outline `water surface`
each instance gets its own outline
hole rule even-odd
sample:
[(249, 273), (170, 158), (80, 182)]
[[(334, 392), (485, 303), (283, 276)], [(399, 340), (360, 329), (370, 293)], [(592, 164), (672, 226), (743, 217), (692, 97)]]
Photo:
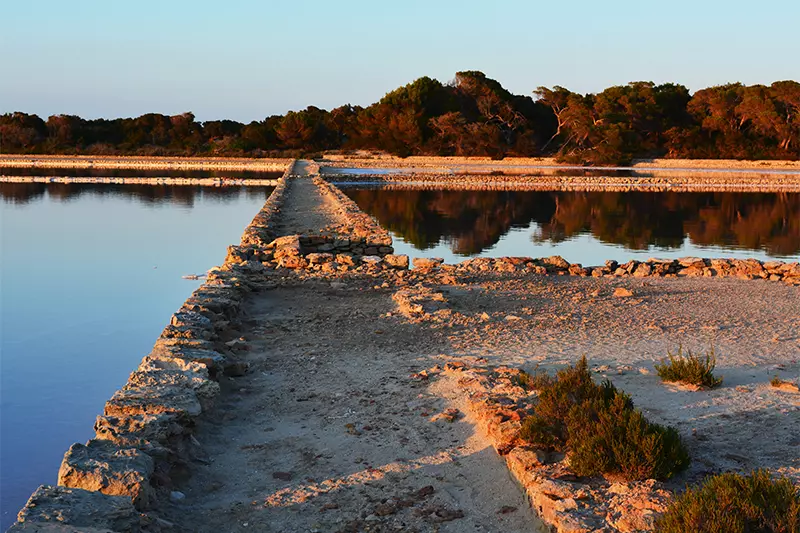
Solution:
[(687, 256), (798, 260), (800, 254), (800, 193), (759, 193), (595, 192), (486, 191), (362, 188), (356, 187), (342, 188), (362, 209), (372, 215), (394, 235), (396, 252), (413, 256), (442, 257), (449, 262), (477, 256), (519, 256), (542, 257), (556, 254), (585, 265), (599, 265), (609, 258), (621, 261), (654, 257), (671, 258)]
[(42, 483), (54, 484), (62, 455), (73, 442), (83, 442), (92, 437), (94, 417), (102, 412), (104, 402), (120, 387), (151, 347), (171, 315), (201, 282), (181, 279), (184, 274), (202, 274), (209, 268), (223, 262), (228, 244), (238, 243), (242, 231), (263, 204), (271, 188), (38, 184), (0, 184), (0, 487), (0, 529), (6, 530), (32, 491)]

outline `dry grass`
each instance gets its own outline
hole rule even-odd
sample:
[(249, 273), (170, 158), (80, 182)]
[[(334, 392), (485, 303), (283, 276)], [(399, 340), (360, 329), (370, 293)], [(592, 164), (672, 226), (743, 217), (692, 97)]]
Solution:
[(676, 354), (668, 352), (668, 359), (662, 359), (661, 364), (656, 364), (655, 367), (658, 374), (664, 382), (674, 382), (706, 388), (713, 388), (722, 384), (722, 379), (717, 377), (712, 374), (716, 364), (715, 353), (713, 347), (703, 356), (695, 355), (688, 349), (685, 355), (681, 345)]

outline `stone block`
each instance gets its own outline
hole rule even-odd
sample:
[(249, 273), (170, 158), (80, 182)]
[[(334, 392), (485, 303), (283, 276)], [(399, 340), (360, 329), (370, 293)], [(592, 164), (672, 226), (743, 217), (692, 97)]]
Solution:
[(18, 522), (7, 531), (11, 533), (31, 532), (52, 533), (66, 533), (81, 532), (85, 533), (114, 532), (137, 533), (142, 531), (140, 514), (134, 507), (129, 496), (111, 496), (98, 492), (66, 487), (42, 485), (35, 490), (18, 516)]
[(154, 470), (154, 462), (150, 456), (134, 448), (120, 448), (110, 441), (93, 439), (85, 445), (74, 443), (64, 456), (58, 475), (58, 484), (65, 487), (95, 491), (114, 496), (129, 496), (137, 509), (146, 509), (155, 495), (149, 480)]

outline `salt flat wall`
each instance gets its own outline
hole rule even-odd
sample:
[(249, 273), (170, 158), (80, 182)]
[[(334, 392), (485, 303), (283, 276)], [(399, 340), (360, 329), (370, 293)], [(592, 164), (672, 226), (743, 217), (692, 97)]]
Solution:
[(0, 160), (0, 166), (24, 168), (80, 168), (135, 169), (178, 170), (281, 171), (285, 170), (295, 161), (291, 159), (224, 158), (204, 157), (168, 157), (74, 156), (24, 155), (1, 155)]
[[(551, 157), (528, 158), (518, 157), (508, 157), (501, 160), (494, 160), (488, 157), (428, 156), (412, 156), (404, 158), (385, 154), (371, 154), (359, 152), (354, 154), (325, 154), (323, 165), (347, 167), (407, 168), (412, 167), (454, 168), (474, 166), (489, 167), (507, 171), (516, 166), (550, 166), (569, 168), (574, 166), (560, 163)], [(641, 169), (650, 168), (709, 169), (769, 169), (800, 170), (800, 161), (794, 160), (779, 161), (771, 160), (756, 160), (752, 161), (728, 160), (672, 159), (659, 158), (657, 159), (640, 159), (632, 161), (631, 168)], [(604, 167), (588, 167), (599, 169)]]
[(675, 170), (661, 173), (630, 176), (597, 175), (593, 176), (569, 176), (554, 174), (465, 174), (422, 172), (401, 172), (389, 174), (365, 174), (353, 175), (331, 174), (325, 176), (331, 183), (370, 183), (418, 189), (510, 190), (565, 190), (588, 191), (622, 191), (645, 190), (657, 192), (666, 191), (684, 192), (693, 191), (788, 192), (800, 192), (800, 173), (790, 174), (781, 174), (750, 172), (693, 173)]
[(106, 184), (129, 185), (154, 185), (187, 186), (275, 186), (279, 180), (271, 179), (245, 178), (187, 178), (165, 177), (77, 177), (65, 176), (61, 177), (45, 176), (0, 176), (0, 183), (49, 183), (72, 184)]

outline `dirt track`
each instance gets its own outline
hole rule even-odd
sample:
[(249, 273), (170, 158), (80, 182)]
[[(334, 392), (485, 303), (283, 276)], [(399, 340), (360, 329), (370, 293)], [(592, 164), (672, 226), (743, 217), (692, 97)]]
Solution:
[[(195, 435), (207, 457), (191, 466), (175, 489), (187, 495), (182, 501), (162, 504), (161, 514), (184, 531), (533, 531), (538, 523), (497, 455), (460, 412), (453, 423), (440, 416), (450, 407), (463, 411), (455, 384), (414, 376), (422, 370), (450, 361), (556, 369), (586, 353), (598, 376), (607, 376), (633, 395), (634, 402), (655, 420), (677, 426), (696, 458), (690, 471), (674, 482), (676, 487), (714, 471), (768, 467), (800, 480), (797, 447), (800, 443), (800, 396), (770, 389), (771, 376), (797, 377), (800, 357), (800, 297), (797, 288), (778, 283), (724, 279), (632, 279), (537, 276), (520, 273), (467, 274), (384, 270), (379, 274), (337, 274), (326, 277), (275, 270), (266, 272), (262, 289), (244, 302), (244, 333), (250, 370), (244, 377), (222, 378), (222, 393), (216, 409), (201, 418)], [(653, 374), (653, 363), (679, 344), (702, 350), (714, 342), (725, 386), (710, 392), (689, 392), (663, 386)], [(316, 204), (306, 181), (293, 184), (282, 213), (284, 232), (330, 223), (325, 203)], [(398, 290), (425, 293), (442, 296), (433, 309), (419, 315), (403, 314), (392, 298)], [(621, 284), (633, 290), (633, 298), (613, 298), (613, 290)]]

